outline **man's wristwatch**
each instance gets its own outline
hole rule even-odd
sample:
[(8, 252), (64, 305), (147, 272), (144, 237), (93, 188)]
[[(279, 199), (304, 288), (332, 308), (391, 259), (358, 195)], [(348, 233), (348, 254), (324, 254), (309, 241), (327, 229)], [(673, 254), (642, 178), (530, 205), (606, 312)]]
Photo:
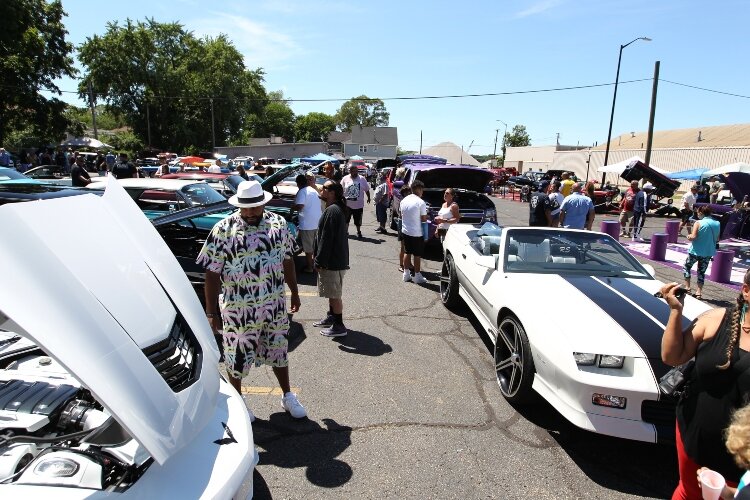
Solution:
[(216, 313), (210, 313), (206, 312), (206, 316), (207, 318), (211, 318), (218, 317), (218, 314)]

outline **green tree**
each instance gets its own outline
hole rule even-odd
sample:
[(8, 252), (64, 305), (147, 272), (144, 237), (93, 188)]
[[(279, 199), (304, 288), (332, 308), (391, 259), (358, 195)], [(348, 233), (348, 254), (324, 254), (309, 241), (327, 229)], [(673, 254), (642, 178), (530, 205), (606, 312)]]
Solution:
[(64, 102), (56, 98), (45, 98), (40, 91), (47, 90), (60, 95), (59, 88), (54, 84), (55, 79), (65, 76), (73, 77), (76, 73), (70, 54), (74, 48), (66, 39), (67, 32), (62, 21), (66, 15), (60, 1), (30, 0), (3, 0), (0, 4), (0, 18), (5, 21), (0, 32), (0, 87), (3, 97), (0, 101), (0, 146), (10, 131), (30, 128), (30, 134), (36, 136), (40, 142), (56, 142), (63, 136), (68, 123), (66, 119)]
[(272, 135), (283, 137), (287, 140), (291, 140), (294, 133), (295, 116), (287, 101), (284, 101), (283, 91), (273, 91), (268, 93), (268, 99), (261, 114), (254, 121), (253, 126), (255, 137), (266, 137)]
[(122, 116), (138, 138), (145, 143), (153, 146), (181, 152), (191, 145), (200, 148), (210, 148), (215, 141), (217, 146), (231, 142), (249, 126), (253, 117), (262, 113), (266, 96), (262, 70), (249, 71), (245, 68), (242, 56), (224, 35), (214, 38), (197, 39), (178, 23), (159, 23), (152, 19), (136, 22), (129, 19), (122, 26), (108, 22), (105, 35), (88, 38), (79, 48), (79, 59), (86, 69), (78, 91), (83, 99), (87, 94), (87, 86), (90, 81), (99, 99), (103, 99), (109, 111)]
[(369, 127), (378, 126), (387, 126), (389, 122), (389, 114), (386, 110), (385, 105), (381, 99), (374, 98), (370, 98), (364, 95), (360, 95), (347, 101), (340, 107), (335, 116), (336, 123), (339, 130), (350, 132), (353, 126), (358, 125)]
[(136, 154), (144, 148), (144, 143), (136, 135), (129, 131), (124, 131), (114, 134), (108, 138), (109, 144), (113, 146), (113, 148), (120, 152), (127, 152), (132, 160)]
[(305, 115), (299, 116), (295, 123), (295, 140), (298, 142), (323, 142), (327, 140), (329, 133), (335, 130), (336, 126), (335, 120), (333, 116), (319, 112), (312, 112)]

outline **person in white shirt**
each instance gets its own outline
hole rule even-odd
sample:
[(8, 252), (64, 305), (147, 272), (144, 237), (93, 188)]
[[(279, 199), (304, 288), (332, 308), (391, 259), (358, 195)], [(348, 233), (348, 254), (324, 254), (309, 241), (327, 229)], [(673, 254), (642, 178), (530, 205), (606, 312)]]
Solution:
[[(427, 221), (427, 210), (426, 203), (421, 199), (425, 185), (420, 181), (414, 181), (411, 187), (412, 193), (401, 200), (399, 208), (401, 213), (402, 225), (401, 229), (405, 251), (403, 263), (404, 272), (403, 277), (404, 282), (412, 281), (417, 284), (423, 284), (428, 281), (421, 275), (421, 258), (424, 254), (425, 240), (423, 236), (422, 223)], [(410, 273), (412, 256), (414, 257), (414, 277)]]
[(684, 227), (688, 226), (688, 233), (691, 229), (690, 220), (693, 215), (694, 205), (697, 199), (698, 185), (694, 185), (690, 188), (690, 192), (683, 195), (681, 207), (681, 222), (679, 228), (679, 232), (681, 233)]
[(559, 223), (560, 213), (564, 197), (560, 191), (561, 183), (559, 180), (555, 180), (552, 184), (551, 190), (548, 196), (550, 201), (550, 215), (552, 218), (552, 227), (557, 227)]
[(370, 186), (366, 179), (359, 175), (356, 165), (352, 165), (349, 170), (351, 174), (342, 178), (341, 183), (344, 190), (344, 194), (348, 210), (347, 217), (347, 225), (353, 216), (358, 238), (362, 238), (361, 228), (365, 194), (366, 196), (368, 205), (371, 201), (370, 192)]
[(306, 258), (306, 266), (302, 271), (306, 273), (314, 273), (313, 257), (314, 247), (318, 225), (322, 213), (318, 190), (308, 185), (308, 180), (304, 174), (300, 174), (295, 178), (298, 188), (298, 190), (293, 207), (299, 214), (299, 223), (298, 227), (303, 250)]

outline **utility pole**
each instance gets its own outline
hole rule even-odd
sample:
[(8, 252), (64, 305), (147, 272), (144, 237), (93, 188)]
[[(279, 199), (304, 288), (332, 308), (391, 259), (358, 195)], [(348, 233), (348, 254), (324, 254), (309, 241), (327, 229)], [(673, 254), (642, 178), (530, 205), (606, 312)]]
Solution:
[(150, 116), (150, 112), (149, 103), (147, 100), (146, 105), (147, 125), (147, 135), (148, 145), (150, 148), (151, 144), (151, 137)]
[(560, 136), (560, 132), (556, 133), (556, 145), (559, 146), (560, 144), (559, 140)]
[(215, 150), (216, 144), (215, 139), (215, 135), (214, 114), (214, 109), (213, 98), (210, 98), (211, 111), (212, 139), (212, 146)]
[(422, 154), (423, 135), (423, 132), (424, 131), (420, 130), (420, 143), (419, 154)]
[(495, 167), (497, 167), (497, 156), (496, 158), (497, 141), (498, 137), (499, 129), (496, 129), (496, 133), (494, 143), (493, 155), (493, 159), (495, 164)]
[(91, 81), (88, 82), (89, 100), (90, 108), (92, 116), (92, 120), (94, 136), (95, 139), (98, 139), (98, 134), (96, 122), (96, 117), (94, 99), (93, 89)]
[(648, 136), (645, 157), (645, 164), (650, 167), (650, 160), (652, 147), (653, 133), (658, 86), (660, 65), (660, 61), (656, 61), (654, 69), (654, 78), (652, 90), (652, 97), (649, 122)]

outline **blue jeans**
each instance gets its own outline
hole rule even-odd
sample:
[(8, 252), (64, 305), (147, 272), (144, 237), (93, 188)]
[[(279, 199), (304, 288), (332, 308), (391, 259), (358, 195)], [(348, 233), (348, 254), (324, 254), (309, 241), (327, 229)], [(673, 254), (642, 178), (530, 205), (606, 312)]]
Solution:
[(689, 253), (684, 265), (684, 270), (683, 275), (685, 279), (689, 281), (691, 276), (691, 269), (696, 262), (698, 263), (697, 274), (697, 284), (702, 287), (705, 281), (705, 274), (709, 263), (712, 257), (700, 257), (694, 254)]

